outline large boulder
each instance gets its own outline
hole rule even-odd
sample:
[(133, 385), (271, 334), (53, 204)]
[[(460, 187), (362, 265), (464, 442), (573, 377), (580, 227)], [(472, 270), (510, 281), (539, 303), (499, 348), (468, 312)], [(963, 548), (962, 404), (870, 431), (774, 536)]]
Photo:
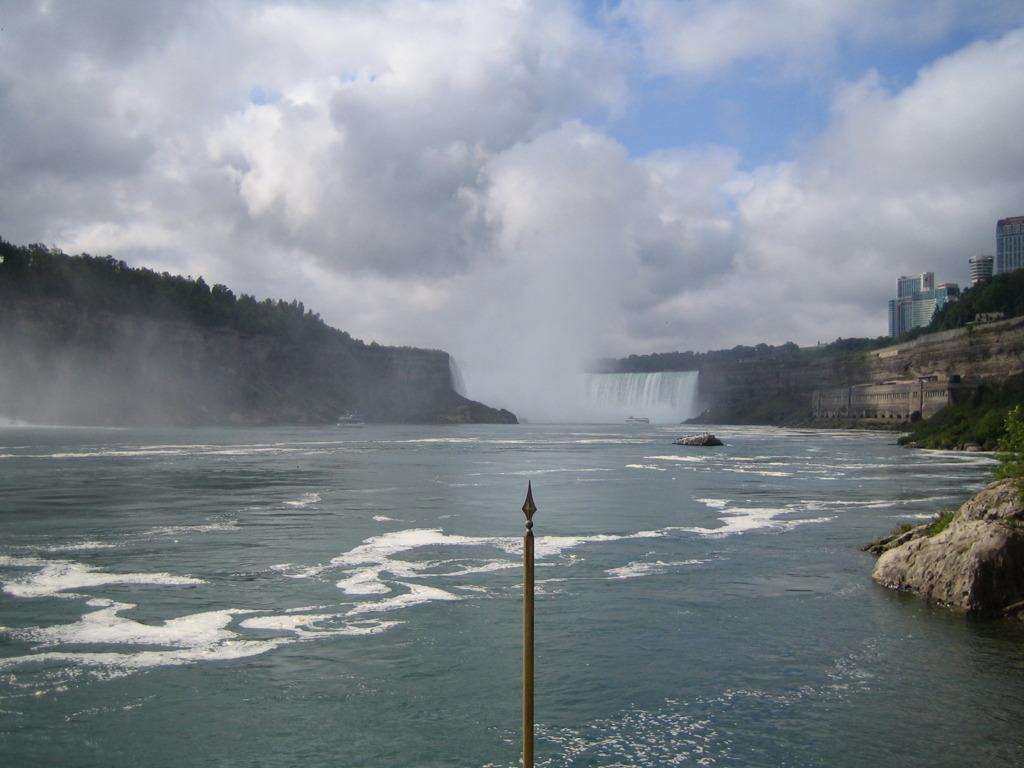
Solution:
[(958, 611), (981, 614), (1018, 613), (1024, 608), (1024, 504), (1016, 487), (1011, 480), (1002, 480), (991, 484), (960, 507), (947, 529), (932, 537), (918, 536), (887, 549), (879, 557), (872, 574), (873, 581), (888, 587), (912, 592)]
[(676, 445), (687, 446), (721, 446), (725, 444), (713, 434), (705, 432), (698, 434), (681, 437), (672, 442)]

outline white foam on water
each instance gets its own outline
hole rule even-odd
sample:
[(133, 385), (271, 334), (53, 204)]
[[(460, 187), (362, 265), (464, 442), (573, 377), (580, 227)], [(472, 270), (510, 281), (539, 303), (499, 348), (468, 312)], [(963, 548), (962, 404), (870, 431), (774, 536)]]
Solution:
[(236, 660), (266, 653), (288, 642), (284, 639), (266, 640), (232, 640), (220, 643), (215, 646), (206, 646), (157, 651), (145, 651), (134, 653), (102, 652), (66, 652), (54, 651), (0, 659), (0, 669), (26, 665), (48, 664), (52, 662), (99, 668), (104, 678), (122, 676), (138, 671), (166, 666), (177, 666), (206, 661), (219, 661)]
[[(141, 624), (119, 614), (136, 606), (103, 599), (93, 599), (87, 604), (98, 609), (87, 613), (74, 623), (42, 627), (12, 628), (0, 627), (0, 633), (15, 639), (33, 643), (43, 649), (61, 646), (143, 646), (139, 651), (45, 651), (0, 659), (0, 669), (27, 666), (62, 664), (91, 670), (94, 677), (107, 679), (157, 667), (182, 665), (200, 662), (233, 660), (261, 654), (278, 647), (289, 639), (283, 638), (250, 640), (242, 638), (228, 628), (234, 616), (252, 612), (239, 609), (208, 611), (167, 620), (157, 625)], [(55, 670), (47, 669), (47, 676), (52, 685), (73, 678), (79, 674), (75, 669), (62, 668)]]
[(672, 562), (657, 561), (653, 562), (632, 562), (620, 567), (605, 569), (605, 573), (614, 578), (619, 579), (636, 578), (663, 574), (677, 568), (705, 564), (708, 560), (694, 559)]
[(701, 464), (710, 463), (715, 458), (709, 454), (704, 456), (688, 455), (667, 455), (645, 456), (644, 459), (648, 461), (662, 461), (684, 463), (692, 463)]
[(504, 559), (484, 558), (477, 552), (466, 558), (420, 561), (399, 559), (398, 555), (426, 547), (488, 547), (502, 551), (518, 551), (515, 539), (448, 535), (437, 529), (408, 529), (372, 537), (353, 549), (331, 560), (328, 566), (319, 566), (306, 570), (312, 576), (329, 569), (341, 568), (347, 572), (347, 577), (338, 581), (337, 586), (348, 594), (368, 595), (389, 593), (393, 590), (389, 583), (399, 579), (430, 577), (458, 577), (507, 569), (516, 565)]
[[(293, 578), (316, 578), (339, 569), (345, 576), (336, 581), (336, 586), (347, 595), (368, 597), (392, 594), (398, 585), (410, 585), (410, 580), (439, 579), (455, 580), (482, 574), (519, 568), (522, 542), (520, 537), (476, 537), (446, 534), (439, 529), (406, 529), (368, 538), (363, 543), (323, 564), (307, 566), (275, 565), (273, 569)], [(561, 557), (568, 551), (588, 544), (665, 536), (667, 531), (643, 531), (634, 534), (616, 535), (597, 534), (586, 536), (545, 536), (535, 539), (535, 555), (539, 561)], [(356, 610), (389, 610), (408, 604), (420, 592), (415, 592), (413, 598), (405, 595), (376, 602), (368, 600)], [(421, 560), (405, 559), (399, 556), (427, 547), (453, 550), (453, 556)], [(448, 599), (440, 594), (431, 599)], [(486, 549), (494, 550), (494, 555), (487, 555)], [(470, 549), (464, 555), (459, 549)], [(451, 588), (462, 588), (457, 583)]]
[(309, 493), (303, 494), (301, 498), (297, 500), (284, 502), (284, 506), (295, 508), (303, 508), (321, 502), (321, 497), (319, 493), (311, 492)]
[(547, 469), (526, 469), (518, 471), (494, 472), (486, 473), (491, 476), (518, 477), (530, 477), (567, 473), (605, 473), (614, 471), (613, 469), (602, 467), (555, 467)]
[(379, 568), (375, 567), (354, 570), (350, 576), (337, 582), (336, 586), (347, 594), (356, 595), (386, 594), (391, 592), (391, 588), (381, 580)]
[(398, 610), (425, 603), (437, 601), (455, 601), (464, 599), (459, 596), (438, 588), (425, 586), (413, 583), (399, 582), (400, 586), (407, 588), (408, 592), (388, 599), (376, 602), (361, 603), (353, 607), (346, 615), (357, 615), (361, 613)]
[(720, 510), (728, 507), (729, 499), (721, 499), (701, 498), (695, 500), (710, 508)]
[(651, 464), (628, 464), (624, 466), (628, 469), (643, 469), (659, 471), (668, 471), (665, 467), (660, 466)]
[(167, 573), (114, 573), (103, 571), (98, 568), (69, 560), (49, 560), (38, 558), (21, 558), (0, 556), (0, 566), (35, 569), (34, 573), (2, 582), (4, 592), (17, 597), (78, 597), (67, 590), (89, 588), (99, 586), (118, 584), (189, 585), (204, 584), (203, 580), (187, 576), (179, 576)]
[(363, 543), (331, 560), (327, 567), (342, 567), (372, 564), (389, 561), (396, 555), (427, 546), (476, 545), (490, 543), (493, 539), (444, 534), (440, 529), (406, 529), (368, 538)]
[(143, 624), (124, 617), (119, 614), (137, 606), (105, 599), (91, 599), (86, 605), (100, 608), (83, 615), (78, 621), (70, 624), (25, 628), (0, 628), (2, 632), (14, 638), (39, 644), (44, 647), (66, 644), (108, 644), (153, 645), (192, 648), (212, 646), (235, 639), (236, 634), (226, 629), (235, 614), (247, 612), (233, 609), (203, 612), (167, 620), (159, 625)]
[(453, 569), (442, 575), (448, 577), (460, 577), (470, 575), (476, 575), (489, 573), (521, 567), (521, 561), (501, 560), (497, 560), (477, 565), (461, 565), (457, 561), (453, 561)]
[(800, 525), (811, 523), (822, 523), (834, 519), (833, 517), (808, 518), (785, 520), (778, 519), (781, 515), (793, 514), (796, 510), (790, 508), (750, 507), (725, 507), (725, 516), (718, 518), (724, 525), (718, 528), (696, 527), (682, 527), (675, 529), (714, 538), (745, 533), (763, 529), (790, 530)]
[(298, 639), (312, 640), (327, 636), (363, 636), (383, 633), (392, 627), (403, 623), (395, 621), (365, 620), (354, 622), (345, 620), (344, 614), (335, 613), (301, 614), (286, 613), (281, 614), (253, 617), (243, 620), (239, 625), (245, 629), (281, 631), (291, 632)]
[(145, 539), (155, 537), (182, 536), (215, 532), (236, 530), (238, 526), (238, 520), (226, 520), (218, 522), (196, 525), (168, 526), (158, 526), (141, 532), (133, 538)]
[[(349, 620), (343, 613), (303, 610), (273, 615), (242, 609), (230, 609), (202, 612), (166, 620), (159, 624), (143, 624), (120, 615), (136, 606), (105, 599), (92, 599), (86, 604), (96, 609), (85, 614), (76, 622), (54, 626), (18, 628), (0, 627), (0, 633), (14, 639), (35, 644), (41, 651), (0, 660), (0, 669), (28, 666), (62, 664), (94, 670), (94, 676), (107, 679), (146, 669), (203, 662), (235, 660), (261, 654), (288, 643), (339, 635), (352, 636), (378, 634), (403, 622), (375, 620)], [(247, 639), (230, 627), (239, 615), (248, 615), (237, 627), (244, 630), (280, 630), (288, 632), (287, 637)], [(139, 651), (45, 651), (58, 646), (143, 646)], [(414, 594), (403, 599), (408, 604), (439, 599), (459, 599), (454, 596), (443, 597), (428, 588), (416, 588)], [(46, 671), (52, 682), (74, 678), (78, 672), (65, 668)], [(396, 601), (394, 607), (404, 607)]]
[(776, 471), (739, 467), (727, 467), (723, 466), (717, 468), (717, 470), (743, 474), (752, 474), (764, 476), (779, 477), (789, 477), (793, 476), (793, 472)]
[(110, 542), (88, 541), (82, 541), (72, 544), (45, 546), (38, 551), (52, 553), (100, 550), (117, 548), (119, 545)]

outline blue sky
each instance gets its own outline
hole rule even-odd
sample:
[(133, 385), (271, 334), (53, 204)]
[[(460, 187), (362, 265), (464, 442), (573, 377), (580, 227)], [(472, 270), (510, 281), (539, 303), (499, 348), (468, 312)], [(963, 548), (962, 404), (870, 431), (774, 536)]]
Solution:
[(968, 257), (992, 251), (995, 219), (1024, 213), (1024, 4), (1007, 0), (626, 0), (598, 4), (559, 0), (149, 0), (0, 0), (0, 236), (15, 243), (41, 242), (74, 253), (110, 254), (131, 264), (195, 276), (261, 297), (299, 299), (332, 324), (368, 341), (446, 349), (459, 361), (470, 396), (528, 415), (551, 405), (553, 387), (531, 391), (530, 370), (566, 381), (590, 360), (606, 356), (792, 341), (801, 344), (886, 333), (885, 309), (899, 275), (934, 271), (939, 281), (966, 283)]
[[(605, 128), (636, 157), (669, 147), (723, 143), (742, 150), (741, 166), (747, 170), (793, 157), (795, 148), (819, 135), (827, 127), (835, 83), (856, 81), (870, 71), (878, 72), (886, 88), (897, 92), (912, 85), (923, 67), (968, 45), (980, 37), (994, 38), (1002, 32), (995, 25), (980, 32), (959, 25), (937, 31), (934, 37), (904, 40), (899, 43), (870, 41), (837, 40), (826, 61), (796, 72), (780, 72), (773, 62), (759, 58), (738, 61), (730, 65), (727, 72), (708, 77), (655, 74), (642, 70), (632, 74), (627, 104), (622, 115), (606, 119)], [(592, 23), (601, 24), (600, 14), (594, 14)]]

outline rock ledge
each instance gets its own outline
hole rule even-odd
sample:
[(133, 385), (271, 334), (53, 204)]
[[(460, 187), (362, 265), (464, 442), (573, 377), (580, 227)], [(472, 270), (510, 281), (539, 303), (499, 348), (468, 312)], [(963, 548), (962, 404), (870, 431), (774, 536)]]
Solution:
[(933, 537), (924, 536), (925, 525), (884, 546), (871, 578), (883, 586), (911, 592), (961, 612), (973, 614), (1021, 614), (1024, 610), (1024, 505), (1012, 480), (1002, 480), (991, 484), (961, 506), (946, 530)]

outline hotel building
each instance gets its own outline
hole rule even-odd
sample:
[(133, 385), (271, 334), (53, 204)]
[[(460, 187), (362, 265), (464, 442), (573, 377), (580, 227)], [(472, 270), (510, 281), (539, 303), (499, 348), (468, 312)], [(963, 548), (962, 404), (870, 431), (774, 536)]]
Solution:
[(945, 283), (935, 286), (934, 272), (926, 272), (919, 275), (903, 276), (897, 279), (897, 297), (888, 303), (889, 325), (889, 336), (895, 338), (914, 328), (928, 325), (936, 310), (959, 297), (960, 291), (957, 283)]
[(1024, 268), (1024, 216), (1018, 216), (998, 220), (996, 228), (996, 251), (994, 267), (994, 275), (1003, 274)]

